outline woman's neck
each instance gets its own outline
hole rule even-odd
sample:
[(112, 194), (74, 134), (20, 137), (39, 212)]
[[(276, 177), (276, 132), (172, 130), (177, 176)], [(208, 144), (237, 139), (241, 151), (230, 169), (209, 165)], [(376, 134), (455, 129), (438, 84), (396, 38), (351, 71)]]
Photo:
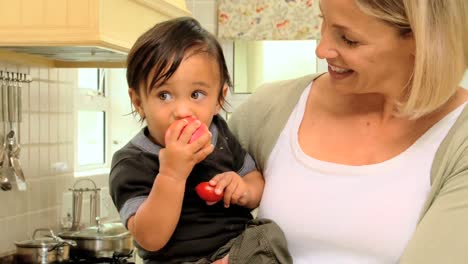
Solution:
[(328, 83), (326, 80), (319, 80), (311, 91), (311, 99), (314, 105), (321, 105), (322, 109), (330, 114), (343, 117), (350, 116), (367, 116), (380, 119), (381, 123), (396, 118), (397, 98), (391, 95), (382, 93), (368, 93), (364, 94), (352, 93), (345, 94), (337, 91), (330, 87), (327, 87)]

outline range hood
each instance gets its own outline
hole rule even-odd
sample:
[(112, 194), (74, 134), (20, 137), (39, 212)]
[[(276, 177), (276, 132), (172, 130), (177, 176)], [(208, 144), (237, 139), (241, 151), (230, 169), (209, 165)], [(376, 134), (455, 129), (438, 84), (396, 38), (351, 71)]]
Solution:
[(29, 61), (56, 67), (124, 67), (126, 56), (138, 36), (158, 22), (181, 16), (192, 16), (186, 7), (185, 0), (25, 0), (17, 0), (13, 1), (0, 1), (0, 60), (10, 61), (14, 60)]

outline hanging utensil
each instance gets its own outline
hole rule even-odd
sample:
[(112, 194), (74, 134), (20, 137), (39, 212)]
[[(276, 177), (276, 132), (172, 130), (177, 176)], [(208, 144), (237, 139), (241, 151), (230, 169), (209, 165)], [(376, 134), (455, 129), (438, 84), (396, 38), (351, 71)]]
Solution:
[(15, 136), (16, 137), (15, 128), (17, 132), (17, 126), (19, 126), (18, 119), (20, 114), (18, 110), (18, 104), (19, 100), (17, 91), (19, 80), (18, 78), (19, 74), (12, 73), (12, 77), (9, 82), (8, 93), (8, 104), (9, 120), (10, 130), (7, 135), (6, 139), (7, 143), (7, 151), (9, 164), (16, 179), (17, 186), (18, 190), (23, 191), (27, 189), (27, 185), (24, 176), (20, 163), (19, 158), (20, 150), (20, 146)]
[(10, 130), (10, 131), (7, 135), (7, 152), (9, 164), (13, 171), (12, 171), (16, 179), (18, 190), (23, 191), (27, 189), (27, 186), (23, 171), (21, 167), (20, 161), (19, 159), (20, 147), (17, 143), (15, 139), (15, 134), (14, 130)]
[(0, 85), (0, 105), (1, 107), (0, 120), (3, 126), (3, 130), (0, 133), (0, 188), (5, 191), (8, 191), (12, 189), (12, 185), (7, 177), (7, 173), (9, 172), (8, 168), (4, 168), (3, 164), (4, 164), (6, 153), (5, 134), (6, 130), (5, 125), (7, 115), (6, 92), (7, 85), (6, 84), (6, 80), (7, 76), (1, 70), (0, 77), (2, 81)]

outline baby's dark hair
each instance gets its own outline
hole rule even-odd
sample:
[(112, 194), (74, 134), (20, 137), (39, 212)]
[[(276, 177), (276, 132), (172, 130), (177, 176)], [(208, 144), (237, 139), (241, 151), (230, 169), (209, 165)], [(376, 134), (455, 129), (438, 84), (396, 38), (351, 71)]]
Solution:
[[(129, 88), (136, 90), (137, 93), (143, 92), (148, 93), (152, 89), (163, 84), (175, 73), (183, 59), (186, 51), (190, 49), (195, 49), (194, 52), (206, 52), (215, 58), (218, 63), (220, 78), (220, 92), (218, 97), (218, 101), (223, 108), (224, 97), (222, 90), (225, 85), (232, 88), (232, 85), (221, 46), (215, 37), (209, 32), (203, 28), (197, 20), (189, 17), (182, 17), (162, 22), (157, 24), (139, 37), (129, 52), (127, 59), (127, 71), (126, 75)], [(148, 82), (148, 77), (154, 70), (154, 77)], [(141, 87), (145, 87), (146, 90), (140, 91)]]

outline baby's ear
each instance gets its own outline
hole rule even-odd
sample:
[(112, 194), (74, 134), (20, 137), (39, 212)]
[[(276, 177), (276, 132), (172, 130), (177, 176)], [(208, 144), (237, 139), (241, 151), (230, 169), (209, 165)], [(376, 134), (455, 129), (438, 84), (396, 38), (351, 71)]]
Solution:
[(227, 95), (228, 90), (228, 86), (226, 85), (224, 85), (222, 91), (221, 91), (223, 95), (223, 100), (220, 102), (218, 102), (216, 110), (216, 114), (218, 114), (221, 108), (225, 102), (225, 99)]
[(140, 116), (142, 118), (146, 117), (145, 116), (142, 105), (141, 97), (140, 96), (136, 90), (132, 88), (129, 88), (128, 91), (129, 96), (131, 100), (131, 102), (135, 110)]

